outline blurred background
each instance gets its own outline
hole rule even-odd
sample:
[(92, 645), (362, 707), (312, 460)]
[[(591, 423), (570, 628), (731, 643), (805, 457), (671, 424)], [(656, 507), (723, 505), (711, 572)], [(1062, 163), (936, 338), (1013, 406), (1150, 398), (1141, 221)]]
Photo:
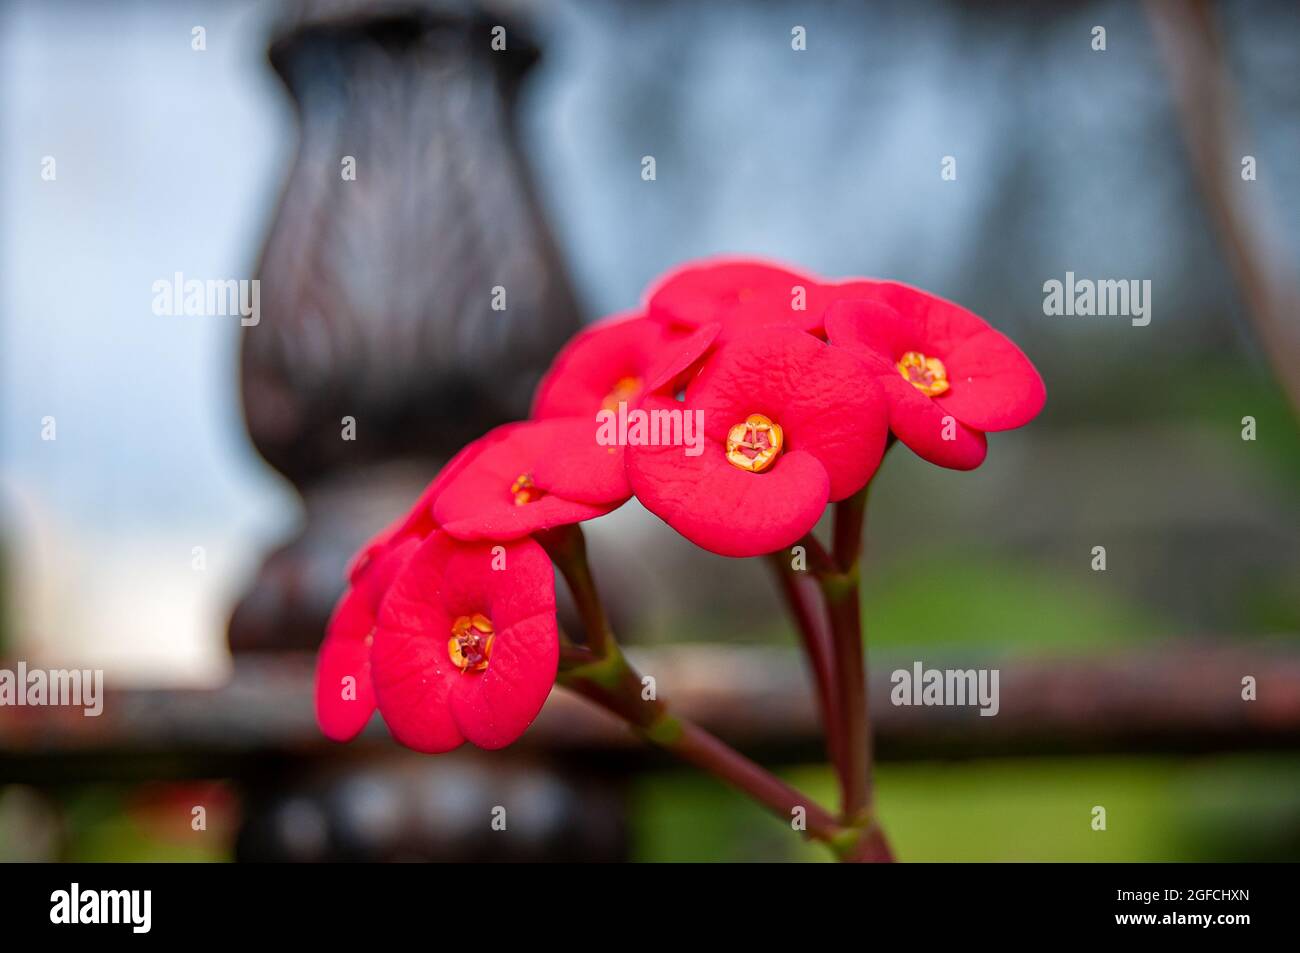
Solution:
[[(1300, 9), (1289, 3), (771, 3), (52, 3), (0, 6), (0, 666), (103, 668), (109, 695), (100, 719), (64, 711), (0, 709), (0, 859), (819, 859), (784, 827), (721, 786), (640, 750), (578, 702), (556, 696), (518, 749), (426, 759), (396, 749), (380, 725), (347, 749), (320, 740), (311, 719), (310, 656), (354, 545), (409, 503), (450, 452), (496, 423), (524, 415), (532, 382), (578, 324), (634, 306), (649, 281), (683, 259), (724, 252), (771, 255), (825, 275), (895, 277), (963, 303), (1018, 341), (1048, 381), (1048, 409), (1030, 428), (991, 437), (988, 463), (973, 473), (944, 472), (896, 449), (872, 492), (864, 600), (880, 746), (878, 805), (902, 860), (1300, 860), (1300, 351), (1295, 290), (1300, 237)], [(633, 503), (589, 528), (619, 629), (661, 687), (722, 734), (831, 801), (804, 674), (764, 566), (701, 554)], [(888, 707), (888, 672), (915, 662), (1002, 668), (1001, 716)], [(1151, 322), (1044, 315), (1043, 282), (1078, 277), (1151, 280)], [(261, 319), (154, 314), (154, 281), (261, 278)], [(489, 833), (485, 811), (499, 803), (513, 811), (510, 835)], [(1244, 676), (1258, 679), (1258, 702), (1239, 700)], [(495, 285), (511, 296), (504, 314), (488, 306)], [(1107, 807), (1107, 831), (1091, 830), (1093, 806)]]

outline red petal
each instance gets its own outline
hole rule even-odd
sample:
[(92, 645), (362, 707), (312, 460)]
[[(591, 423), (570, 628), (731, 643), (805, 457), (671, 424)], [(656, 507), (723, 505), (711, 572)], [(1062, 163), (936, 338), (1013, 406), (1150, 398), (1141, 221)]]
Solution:
[(599, 410), (620, 381), (626, 378), (644, 380), (651, 365), (660, 359), (663, 349), (674, 336), (661, 324), (629, 313), (601, 321), (579, 333), (565, 345), (541, 381), (535, 394), (531, 416), (535, 419), (572, 416), (588, 417)]
[(408, 518), (405, 514), (398, 522), (386, 527), (377, 533), (361, 547), (353, 557), (348, 566), (346, 571), (348, 582), (353, 585), (370, 570), (375, 559), (386, 550), (397, 531), (399, 525)]
[[(788, 547), (808, 533), (822, 513), (828, 500), (829, 482), (825, 467), (811, 454), (797, 450), (783, 453), (769, 469), (758, 474), (742, 470), (727, 462), (723, 443), (706, 439), (701, 456), (686, 456), (684, 446), (630, 446), (627, 450), (628, 475), (633, 490), (644, 506), (688, 539), (707, 550), (724, 556), (743, 557), (760, 555)], [(681, 408), (680, 402), (649, 397), (642, 406), (647, 410)]]
[(1042, 410), (1046, 400), (1045, 386), (1036, 369), (1015, 344), (996, 331), (988, 329), (966, 339), (945, 361), (951, 388), (934, 401), (958, 419), (974, 428), (987, 431), (999, 431), (1017, 428), (1028, 423)]
[(924, 327), (915, 317), (902, 315), (884, 301), (865, 299), (853, 299), (836, 302), (827, 309), (825, 320), (827, 335), (832, 345), (854, 351), (868, 358), (877, 357), (882, 364), (892, 366), (908, 351), (925, 351)]
[(809, 453), (821, 463), (829, 479), (830, 500), (841, 500), (862, 488), (875, 472), (883, 455), (888, 428), (888, 407), (868, 364), (849, 352), (829, 346), (810, 335), (788, 328), (773, 327), (742, 333), (716, 351), (687, 390), (687, 407), (703, 410), (706, 434), (722, 445), (730, 428), (755, 413), (766, 415), (784, 429), (786, 456), (795, 450)]
[[(924, 353), (943, 359), (967, 338), (991, 327), (986, 321), (963, 307), (940, 297), (902, 283), (881, 281), (864, 283), (862, 287), (872, 291), (872, 300), (886, 304), (903, 317), (920, 327), (922, 338), (920, 344), (930, 349)], [(897, 360), (902, 354), (894, 354), (892, 359)]]
[(465, 543), (446, 537), (438, 551), (433, 554), (439, 578), (439, 597), (448, 614), (453, 617), (481, 613), (489, 616), (498, 630), (543, 613), (555, 613), (555, 574), (551, 563), (541, 546), (531, 539), (522, 539), (497, 545)]
[[(558, 662), (558, 635), (555, 619), (554, 572), (542, 548), (530, 540), (498, 546), (459, 544), (440, 531), (425, 541), (396, 580), (382, 610), (373, 653), (373, 676), (379, 708), (395, 737), (404, 744), (427, 753), (451, 750), (467, 738), (484, 747), (500, 747), (515, 739), (535, 717), (553, 683)], [(489, 666), (485, 672), (461, 672), (450, 659), (448, 644), (453, 621), (461, 615), (486, 614), (496, 629)]]
[(1009, 430), (1028, 423), (1041, 411), (1048, 392), (1033, 364), (1013, 342), (964, 308), (905, 286), (880, 285), (896, 305), (910, 309), (905, 313), (880, 300), (845, 302), (827, 309), (826, 327), (833, 346), (849, 348), (869, 360), (879, 361), (882, 373), (909, 350), (943, 360), (950, 389), (932, 400), (958, 420), (976, 430)]
[[(371, 680), (370, 657), (372, 636), (380, 607), (393, 581), (418, 548), (418, 540), (411, 538), (377, 550), (355, 582), (342, 596), (331, 618), (319, 653), (316, 676), (316, 704), (318, 720), (323, 732), (333, 740), (348, 741), (363, 729), (375, 707)], [(344, 699), (342, 679), (351, 676), (354, 680), (353, 699)]]
[(422, 540), (436, 528), (431, 506), (443, 488), (487, 443), (475, 441), (453, 456), (426, 487), (408, 512), (376, 535), (356, 554), (348, 568), (348, 579), (354, 585), (371, 570), (374, 561), (384, 553), (408, 539)]
[(828, 309), (826, 321), (828, 335), (834, 344), (852, 349), (870, 348), (888, 362), (896, 362), (906, 351), (915, 351), (943, 360), (951, 389), (933, 400), (970, 428), (984, 431), (1012, 429), (1026, 424), (1041, 411), (1045, 401), (1045, 386), (1034, 366), (1013, 342), (968, 310), (938, 297), (897, 283), (876, 282), (871, 301), (843, 302)]
[[(582, 521), (603, 515), (619, 503), (595, 505), (576, 502), (551, 492), (523, 505), (517, 504), (511, 486), (523, 474), (532, 474), (539, 463), (555, 450), (555, 440), (565, 438), (573, 421), (548, 420), (506, 424), (481, 438), (484, 443), (472, 460), (447, 482), (433, 504), (433, 512), (436, 522), (451, 535), (464, 540), (506, 540), (519, 538), (540, 530)], [(608, 471), (593, 473), (589, 488), (592, 496), (607, 495), (613, 491), (599, 480), (609, 480)], [(564, 477), (572, 477), (571, 473), (558, 466)]]
[[(901, 441), (921, 457), (936, 465), (959, 470), (972, 470), (982, 464), (987, 452), (987, 441), (983, 432), (967, 427), (941, 407), (938, 402), (923, 394), (899, 375), (883, 372), (880, 382), (890, 394), (892, 401), (890, 420), (892, 429)], [(951, 432), (953, 439), (944, 439), (945, 430)]]
[(399, 524), (397, 531), (399, 535), (413, 535), (423, 539), (436, 527), (432, 513), (433, 504), (447, 484), (472, 462), (478, 453), (489, 444), (484, 441), (475, 441), (462, 449), (451, 458), (427, 486), (409, 512), (407, 518)]
[(377, 617), (382, 601), (395, 578), (418, 548), (420, 540), (414, 537), (408, 537), (389, 544), (388, 548), (377, 555), (371, 562), (367, 570), (355, 584), (353, 588), (359, 592), (368, 605), (372, 618)]
[(693, 376), (699, 362), (709, 353), (722, 329), (721, 323), (713, 322), (699, 328), (686, 337), (667, 345), (659, 360), (647, 371), (645, 392), (654, 394), (664, 390), (671, 396)]
[[(813, 299), (821, 283), (816, 277), (761, 259), (720, 257), (693, 262), (668, 274), (648, 293), (646, 311), (651, 319), (690, 328), (697, 328), (716, 321), (724, 325), (720, 341), (743, 329), (775, 324), (792, 326), (809, 332), (821, 329), (821, 312)], [(805, 310), (794, 310), (795, 287), (805, 288)]]
[(381, 609), (371, 654), (372, 678), (378, 708), (395, 739), (407, 746), (426, 753), (439, 753), (457, 748), (464, 740), (449, 712), (448, 699), (453, 681), (461, 674), (449, 657), (447, 647), (453, 618), (444, 607), (441, 589), (442, 566), (454, 546), (444, 533), (436, 532), (423, 542), (393, 583)]
[(498, 749), (515, 741), (537, 717), (554, 684), (558, 665), (559, 645), (556, 618), (553, 610), (524, 619), (496, 632), (488, 669), (462, 678), (453, 685), (450, 703), (452, 715), (464, 736), (479, 748)]
[[(318, 723), (324, 735), (336, 741), (347, 741), (359, 734), (368, 722), (375, 707), (370, 671), (370, 639), (374, 621), (365, 596), (351, 588), (340, 599), (330, 620), (326, 636), (319, 651), (315, 676), (315, 704)], [(351, 699), (344, 698), (344, 678), (353, 678)]]
[(531, 470), (535, 485), (550, 493), (571, 501), (599, 506), (624, 503), (631, 495), (625, 471), (622, 447), (615, 444), (602, 444), (597, 440), (602, 428), (593, 416), (545, 421), (541, 431), (546, 441), (546, 448), (537, 458)]

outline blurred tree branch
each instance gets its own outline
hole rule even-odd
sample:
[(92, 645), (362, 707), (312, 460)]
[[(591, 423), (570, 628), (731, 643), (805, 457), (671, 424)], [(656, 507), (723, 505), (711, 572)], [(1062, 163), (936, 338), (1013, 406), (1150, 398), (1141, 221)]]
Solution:
[(1300, 349), (1296, 339), (1294, 315), (1300, 302), (1293, 273), (1280, 252), (1282, 238), (1278, 230), (1268, 226), (1263, 211), (1268, 205), (1257, 195), (1263, 184), (1257, 181), (1248, 183), (1255, 199), (1248, 200), (1238, 165), (1245, 153), (1233, 145), (1242, 142), (1236, 99), (1215, 17), (1208, 0), (1147, 0), (1146, 7), (1153, 31), (1163, 56), (1184, 136), (1205, 201), (1243, 297), (1247, 313), (1267, 357), (1294, 410), (1300, 413), (1300, 368), (1293, 359)]

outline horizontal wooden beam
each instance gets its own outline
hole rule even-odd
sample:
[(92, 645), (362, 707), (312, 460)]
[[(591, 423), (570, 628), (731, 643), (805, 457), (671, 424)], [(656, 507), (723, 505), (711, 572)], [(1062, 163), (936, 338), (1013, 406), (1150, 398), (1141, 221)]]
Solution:
[[(895, 671), (912, 671), (917, 659), (882, 653), (872, 653), (871, 708), (882, 760), (1102, 753), (1196, 752), (1300, 748), (1300, 646), (1281, 640), (1222, 644), (1183, 640), (1126, 652), (1033, 659), (926, 650), (924, 669), (995, 669), (998, 673), (998, 714), (983, 717), (976, 706), (904, 706), (891, 703)], [(85, 717), (78, 708), (0, 707), (0, 780), (112, 776), (225, 776), (270, 758), (366, 757), (395, 748), (377, 717), (362, 738), (346, 747), (322, 739), (313, 721), (311, 657), (288, 655), (240, 658), (228, 683), (213, 690), (157, 689), (107, 690), (101, 716)], [(797, 655), (784, 649), (684, 645), (629, 653), (676, 709), (747, 752), (794, 762), (822, 759), (820, 735), (806, 674)], [(557, 689), (538, 720), (512, 752), (560, 756), (603, 754), (613, 763), (642, 758), (642, 747), (624, 728), (585, 702)], [(1256, 700), (1243, 699), (1243, 679), (1254, 679)]]

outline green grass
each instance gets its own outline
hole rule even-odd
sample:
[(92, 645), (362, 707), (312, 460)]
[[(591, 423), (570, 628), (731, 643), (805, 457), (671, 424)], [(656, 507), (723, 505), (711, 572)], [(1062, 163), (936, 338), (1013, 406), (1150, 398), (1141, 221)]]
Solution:
[[(946, 763), (888, 764), (879, 767), (877, 781), (880, 812), (900, 859), (914, 861), (1109, 861), (1294, 860), (1300, 858), (1300, 758), (1289, 755), (1194, 759), (1115, 757), (1111, 758), (999, 760)], [(710, 779), (674, 773), (649, 778), (638, 784), (634, 831), (636, 858), (653, 861), (768, 860), (825, 860), (824, 850), (798, 841), (787, 826)], [(833, 779), (826, 769), (810, 768), (787, 772), (787, 778), (821, 803), (833, 802)], [(1092, 830), (1093, 806), (1106, 808), (1106, 831)]]
[(991, 560), (945, 560), (907, 567), (896, 572), (868, 576), (863, 585), (863, 614), (872, 648), (970, 644), (1004, 649), (1031, 648), (1035, 655), (1103, 649), (1171, 634), (1171, 626), (1152, 612), (1121, 598), (1098, 577), (1070, 575), (1034, 566)]

